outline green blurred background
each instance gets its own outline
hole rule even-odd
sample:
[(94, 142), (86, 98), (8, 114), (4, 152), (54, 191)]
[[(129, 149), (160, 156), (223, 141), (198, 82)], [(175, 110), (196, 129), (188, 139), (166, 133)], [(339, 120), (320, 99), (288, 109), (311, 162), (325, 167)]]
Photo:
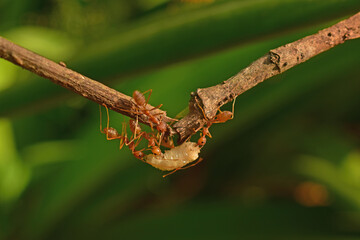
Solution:
[[(97, 105), (18, 67), (0, 59), (0, 239), (257, 239), (360, 239), (360, 67), (360, 40), (353, 40), (345, 43), (259, 85), (238, 97), (235, 107), (235, 118), (225, 124), (215, 124), (211, 129), (213, 137), (201, 151), (204, 161), (191, 169), (180, 171), (164, 179), (160, 171), (134, 158), (128, 149), (118, 150), (118, 141), (107, 141), (99, 131), (99, 114)], [(0, 0), (0, 35), (14, 42), (55, 61), (65, 61), (68, 67), (130, 95), (136, 88), (142, 91), (153, 89), (150, 103), (155, 106), (161, 103), (170, 116), (174, 116), (186, 108), (191, 92), (200, 87), (208, 87), (227, 79), (270, 50), (318, 31), (358, 12), (360, 8), (360, 0), (240, 0), (182, 0)], [(120, 130), (124, 117), (112, 111), (110, 124)]]

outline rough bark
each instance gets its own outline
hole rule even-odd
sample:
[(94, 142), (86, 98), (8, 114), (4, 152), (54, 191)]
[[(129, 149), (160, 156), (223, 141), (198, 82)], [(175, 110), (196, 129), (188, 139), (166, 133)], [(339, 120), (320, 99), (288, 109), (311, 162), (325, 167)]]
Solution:
[[(47, 79), (101, 105), (105, 104), (110, 109), (133, 118), (138, 117), (140, 122), (150, 125), (148, 117), (143, 114), (138, 114), (138, 109), (132, 98), (105, 85), (67, 68), (64, 62), (56, 63), (46, 58), (13, 43), (4, 38), (0, 37), (0, 57), (5, 59), (19, 66)], [(151, 112), (166, 122), (172, 122), (175, 120), (166, 116), (166, 112), (159, 109), (156, 109)], [(148, 110), (154, 108), (152, 105), (147, 105)], [(170, 133), (174, 133), (169, 126)]]
[[(317, 33), (269, 51), (266, 55), (258, 59), (234, 76), (218, 85), (206, 88), (199, 89), (195, 92), (191, 93), (191, 99), (189, 105), (189, 114), (173, 125), (173, 129), (168, 126), (169, 134), (179, 133), (179, 143), (183, 142), (194, 133), (194, 129), (200, 129), (206, 122), (205, 116), (199, 106), (202, 106), (207, 119), (213, 119), (220, 107), (261, 82), (273, 76), (281, 73), (331, 48), (348, 40), (360, 37), (360, 12), (353, 16)], [(0, 57), (1, 57), (34, 73), (50, 80), (78, 94), (102, 105), (104, 104), (109, 108), (115, 111), (133, 118), (138, 117), (140, 122), (150, 125), (148, 117), (143, 114), (138, 114), (138, 108), (132, 98), (67, 68), (63, 63), (56, 63), (17, 45), (1, 37), (0, 38)], [(166, 112), (156, 109), (152, 112), (167, 122), (173, 122), (174, 119), (167, 117)], [(154, 108), (148, 105), (148, 109)]]
[(360, 12), (351, 17), (336, 24), (328, 28), (322, 30), (317, 33), (269, 51), (266, 55), (258, 59), (234, 76), (220, 84), (206, 88), (201, 88), (191, 94), (191, 99), (189, 105), (189, 114), (173, 125), (173, 128), (177, 131), (180, 136), (179, 143), (185, 140), (195, 131), (192, 129), (197, 129), (204, 125), (206, 121), (201, 110), (198, 106), (200, 103), (204, 111), (207, 119), (213, 119), (219, 108), (223, 105), (231, 101), (237, 96), (248, 90), (263, 81), (273, 76), (281, 73), (331, 48), (348, 40), (360, 37)]

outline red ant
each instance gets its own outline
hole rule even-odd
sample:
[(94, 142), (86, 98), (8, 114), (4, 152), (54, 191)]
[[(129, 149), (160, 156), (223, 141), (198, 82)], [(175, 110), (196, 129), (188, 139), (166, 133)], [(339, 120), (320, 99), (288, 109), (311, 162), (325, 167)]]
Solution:
[(151, 150), (154, 155), (160, 155), (162, 153), (160, 147), (160, 142), (156, 140), (155, 136), (153, 135), (155, 134), (149, 133), (144, 133), (144, 139), (145, 137), (148, 141), (148, 147), (151, 147)]
[(132, 141), (128, 144), (127, 144), (133, 155), (134, 156), (138, 159), (143, 161), (146, 162), (143, 159), (145, 155), (143, 152), (145, 149), (143, 149), (136, 151), (135, 149), (140, 142), (138, 139), (138, 142), (137, 140), (135, 144), (134, 141)]
[[(142, 132), (141, 128), (135, 120), (131, 119), (129, 121), (130, 129), (133, 134), (133, 139), (139, 138), (142, 137), (146, 138), (148, 141), (148, 147), (151, 147), (151, 150), (153, 154), (157, 155), (161, 154), (161, 151), (159, 146), (155, 146), (158, 144), (159, 145), (158, 141), (156, 139), (152, 134), (144, 132)], [(137, 135), (139, 136), (136, 136)]]
[[(149, 121), (154, 124), (159, 125), (160, 123), (159, 119), (158, 119), (153, 115), (149, 112), (153, 110), (159, 108), (163, 105), (161, 104), (149, 110), (146, 108), (146, 104), (147, 106), (149, 100), (152, 93), (152, 89), (150, 89), (142, 93), (140, 91), (136, 90), (133, 92), (133, 98), (135, 102), (139, 108), (142, 113), (149, 117)], [(147, 99), (146, 100), (144, 94), (147, 92), (150, 92)]]
[(107, 107), (104, 103), (103, 105), (106, 109), (107, 113), (107, 127), (103, 129), (102, 128), (102, 120), (101, 107), (99, 104), (100, 118), (100, 132), (106, 134), (107, 141), (108, 140), (120, 139), (122, 138), (121, 136), (115, 128), (109, 127), (109, 112)]
[[(218, 109), (216, 110), (220, 112), (218, 114), (213, 117), (215, 118), (209, 119), (207, 118), (203, 109), (200, 105), (201, 104), (197, 103), (202, 112), (205, 119), (207, 121), (205, 126), (202, 127), (202, 132), (201, 136), (198, 140), (197, 144), (202, 147), (203, 146), (206, 144), (206, 136), (212, 137), (209, 131), (209, 127), (210, 128), (212, 124), (217, 123), (224, 123), (229, 120), (234, 118), (234, 107), (236, 98), (235, 96), (232, 107), (232, 111), (221, 111), (219, 107)], [(199, 130), (198, 128), (195, 132)]]
[[(123, 122), (122, 132), (120, 144), (120, 148), (121, 150), (124, 144), (127, 146), (128, 146), (132, 153), (136, 158), (141, 160), (144, 161), (143, 159), (145, 155), (143, 152), (146, 149), (137, 150), (135, 149), (139, 144), (142, 138), (143, 132), (141, 132), (141, 128), (138, 125), (134, 127), (132, 122), (132, 118), (129, 122), (130, 128), (133, 134), (132, 138), (129, 140), (127, 136), (126, 123), (127, 122)], [(140, 128), (140, 132), (138, 136), (135, 136), (137, 132)], [(135, 141), (136, 139), (136, 143)]]
[[(103, 105), (106, 109), (107, 113), (107, 127), (103, 129), (102, 128), (102, 121), (101, 106), (99, 106), (100, 112), (100, 130), (101, 132), (106, 134), (107, 140), (120, 139), (120, 147), (119, 147), (121, 150), (124, 144), (129, 147), (133, 155), (137, 158), (143, 161), (144, 155), (143, 151), (144, 149), (137, 151), (135, 149), (138, 145), (140, 143), (141, 137), (141, 133), (140, 132), (138, 136), (135, 135), (140, 131), (141, 132), (141, 128), (139, 127), (134, 126), (130, 120), (130, 128), (133, 133), (133, 137), (129, 140), (127, 136), (126, 129), (126, 125), (127, 124), (123, 123), (122, 133), (120, 136), (117, 130), (115, 128), (109, 127), (109, 112), (107, 107), (104, 103)], [(137, 140), (136, 142), (134, 141)]]
[[(142, 93), (140, 91), (136, 90), (133, 92), (133, 98), (135, 102), (138, 106), (141, 112), (147, 116), (148, 116), (150, 123), (152, 123), (156, 125), (156, 130), (162, 134), (165, 133), (167, 129), (167, 125), (166, 122), (162, 121), (162, 119), (158, 119), (155, 115), (151, 114), (150, 111), (160, 108), (163, 104), (161, 104), (149, 110), (146, 108), (146, 104), (147, 106), (149, 100), (152, 93), (152, 89), (150, 89)], [(144, 95), (146, 92), (150, 92), (148, 97), (146, 100)], [(162, 136), (159, 138), (161, 139), (163, 137)], [(152, 124), (151, 127), (152, 128), (153, 128)]]

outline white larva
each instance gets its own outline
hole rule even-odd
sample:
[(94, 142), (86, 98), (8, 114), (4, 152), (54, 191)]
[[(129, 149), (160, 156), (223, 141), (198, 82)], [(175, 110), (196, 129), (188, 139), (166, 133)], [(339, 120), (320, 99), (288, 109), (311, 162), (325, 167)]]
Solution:
[(159, 169), (163, 171), (169, 171), (173, 170), (178, 169), (196, 160), (200, 151), (200, 147), (196, 143), (192, 142), (186, 142), (182, 144), (164, 152), (163, 154), (157, 155), (151, 154), (146, 156), (145, 159), (146, 162), (154, 167)]

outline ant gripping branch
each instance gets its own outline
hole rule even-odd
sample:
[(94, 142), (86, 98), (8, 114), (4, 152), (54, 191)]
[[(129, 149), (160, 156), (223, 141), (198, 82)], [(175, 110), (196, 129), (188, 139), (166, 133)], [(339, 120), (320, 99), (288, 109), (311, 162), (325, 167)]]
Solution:
[(103, 129), (102, 128), (102, 120), (101, 107), (99, 104), (100, 118), (100, 132), (106, 134), (107, 141), (108, 140), (120, 139), (122, 138), (121, 136), (115, 128), (109, 127), (109, 112), (107, 107), (104, 103), (103, 105), (106, 109), (107, 113), (107, 127)]
[[(161, 123), (159, 119), (154, 116), (156, 115), (151, 114), (150, 111), (160, 108), (163, 104), (161, 104), (151, 109), (147, 109), (146, 106), (147, 105), (149, 100), (152, 93), (152, 89), (150, 89), (142, 93), (140, 91), (136, 90), (133, 92), (133, 98), (140, 111), (144, 114), (149, 117), (150, 124), (151, 123), (158, 125)], [(147, 92), (150, 92), (147, 99), (146, 100), (144, 94)]]
[[(120, 139), (120, 150), (124, 145), (128, 146), (133, 155), (137, 158), (161, 170), (171, 172), (163, 176), (163, 177), (167, 176), (179, 170), (191, 167), (199, 163), (203, 158), (198, 159), (198, 156), (202, 147), (206, 144), (206, 136), (212, 137), (210, 133), (209, 128), (215, 123), (223, 123), (233, 118), (234, 112), (235, 98), (232, 107), (232, 111), (222, 111), (218, 108), (217, 111), (220, 112), (210, 119), (207, 118), (203, 108), (197, 103), (203, 114), (204, 118), (206, 121), (205, 126), (201, 127), (195, 131), (202, 130), (200, 138), (197, 142), (185, 142), (178, 146), (174, 147), (173, 143), (170, 137), (163, 137), (167, 129), (167, 124), (160, 118), (156, 117), (157, 114), (152, 114), (152, 110), (162, 107), (162, 104), (151, 109), (147, 109), (146, 106), (149, 100), (152, 91), (150, 88), (150, 93), (147, 99), (145, 98), (144, 94), (138, 91), (134, 91), (133, 96), (136, 107), (134, 114), (138, 115), (143, 114), (148, 115), (150, 124), (156, 124), (157, 134), (153, 133), (154, 132), (148, 133), (142, 130), (137, 120), (129, 119), (129, 125), (132, 136), (128, 139), (126, 127), (126, 122), (123, 122), (121, 136), (115, 128), (109, 127), (109, 112), (107, 106), (103, 104), (107, 111), (107, 127), (102, 130), (101, 115), (101, 107), (100, 110), (100, 131), (106, 134), (108, 140), (116, 139)], [(148, 146), (153, 154), (144, 154), (145, 148), (138, 150), (136, 148), (144, 137), (148, 142)], [(163, 153), (160, 148), (160, 145), (167, 145), (171, 149), (167, 150)]]
[[(162, 120), (162, 116), (160, 119), (155, 116), (158, 114), (152, 114), (151, 111), (159, 108), (164, 104), (161, 104), (151, 109), (147, 109), (146, 106), (147, 105), (149, 100), (152, 93), (152, 89), (150, 89), (142, 93), (136, 89), (133, 93), (133, 98), (141, 113), (145, 114), (149, 119), (151, 129), (153, 129), (153, 125), (151, 124), (155, 124), (157, 130), (160, 134), (161, 135), (156, 137), (159, 138), (159, 142), (163, 145), (165, 144), (165, 146), (170, 148), (174, 147), (172, 142), (171, 141), (169, 142), (163, 141), (163, 137), (165, 133), (167, 130), (167, 126), (166, 122)], [(147, 92), (149, 92), (149, 95), (147, 99), (146, 99), (144, 95)]]
[[(121, 150), (124, 144), (127, 146), (128, 146), (134, 157), (143, 161), (145, 161), (143, 159), (145, 155), (143, 152), (146, 149), (136, 150), (136, 148), (139, 144), (141, 141), (144, 132), (141, 132), (141, 130), (140, 126), (136, 125), (134, 126), (131, 120), (129, 121), (130, 129), (133, 133), (130, 140), (128, 139), (126, 127), (126, 122), (123, 122), (122, 127), (122, 137), (120, 143), (120, 148)], [(136, 136), (136, 134), (138, 131), (138, 136)], [(136, 143), (135, 141), (136, 139)]]
[[(204, 126), (202, 127), (202, 132), (200, 137), (198, 140), (197, 144), (202, 147), (203, 146), (206, 144), (206, 136), (212, 137), (209, 130), (212, 124), (217, 123), (224, 123), (229, 120), (234, 118), (234, 108), (236, 97), (233, 102), (232, 109), (232, 111), (221, 111), (219, 107), (218, 109), (216, 110), (220, 112), (211, 119), (209, 119), (207, 118), (203, 108), (202, 108), (198, 102), (197, 103), (198, 106), (201, 110), (206, 121), (206, 126)], [(196, 132), (201, 129), (201, 126), (199, 129), (195, 130), (195, 132)]]
[(156, 145), (160, 145), (153, 133), (148, 133), (143, 131), (137, 121), (130, 119), (129, 121), (130, 129), (133, 134), (133, 139), (139, 138), (139, 139), (143, 137), (148, 140), (148, 147), (151, 147), (150, 151), (151, 150), (153, 154), (157, 155), (161, 154), (160, 146), (156, 146)]
[[(134, 149), (137, 147), (141, 140), (142, 135), (141, 128), (136, 124), (130, 121), (130, 128), (133, 134), (130, 140), (127, 136), (126, 128), (126, 124), (124, 121), (122, 129), (122, 133), (120, 136), (117, 130), (115, 128), (109, 127), (109, 112), (107, 107), (104, 103), (103, 105), (106, 109), (107, 113), (107, 127), (103, 129), (102, 128), (102, 121), (101, 106), (99, 106), (100, 114), (100, 132), (106, 134), (107, 140), (120, 139), (120, 145), (119, 147), (121, 150), (124, 145), (128, 146), (132, 153), (135, 157), (141, 160), (143, 160), (144, 156), (144, 152), (143, 154), (144, 149), (136, 151), (138, 150)], [(135, 135), (138, 134), (138, 136)]]

